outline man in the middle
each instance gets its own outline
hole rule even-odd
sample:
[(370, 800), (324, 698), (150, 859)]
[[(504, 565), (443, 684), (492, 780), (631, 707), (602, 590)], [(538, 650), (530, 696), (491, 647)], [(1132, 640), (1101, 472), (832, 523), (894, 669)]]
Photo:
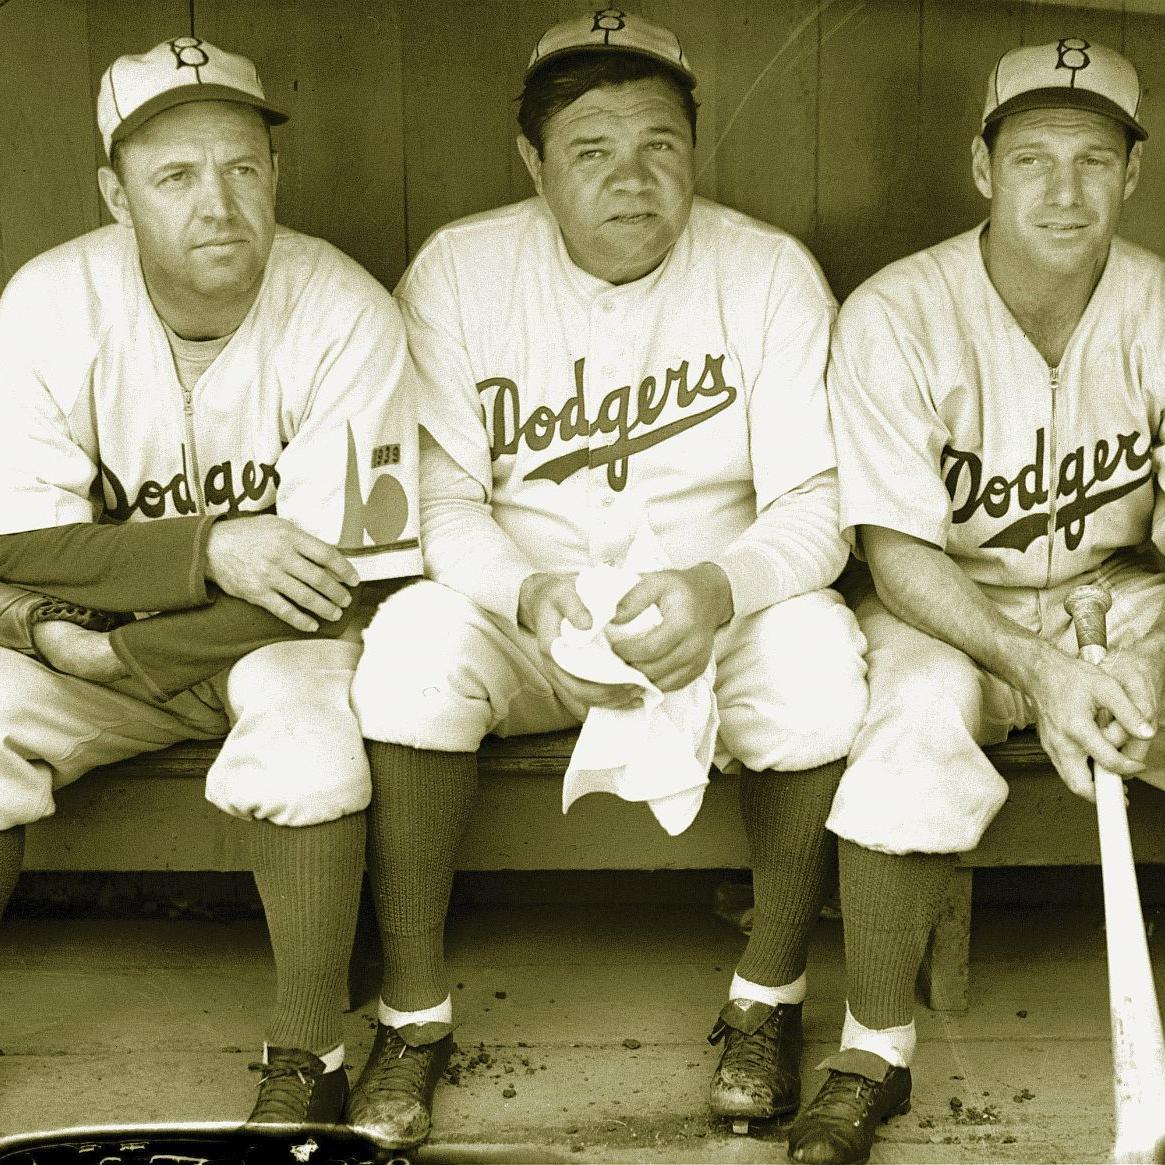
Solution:
[(822, 826), (866, 703), (862, 635), (831, 584), (846, 561), (823, 376), (835, 303), (805, 247), (781, 231), (694, 196), (695, 78), (673, 33), (610, 8), (551, 28), (534, 50), (520, 104), (518, 146), (539, 196), (444, 228), (424, 247), (397, 289), (421, 381), (423, 547), (428, 578), (389, 599), (370, 626), (353, 697), (371, 753), (374, 786), (369, 857), (386, 961), (377, 1037), (349, 1109), (349, 1122), (403, 1148), (428, 1134), (433, 1089), (449, 1055), (452, 1014), (443, 961), (443, 931), (457, 845), (476, 784), (476, 750), (485, 734), (513, 735), (574, 727), (595, 707), (627, 707), (641, 689), (581, 681), (558, 667), (549, 652), (563, 621), (590, 626), (574, 580), (583, 567), (621, 563), (635, 536), (654, 540), (671, 568), (648, 572), (618, 605), (617, 624), (657, 604), (663, 623), (647, 633), (610, 636), (616, 653), (666, 693), (689, 685), (715, 657), (719, 767), (740, 768), (741, 807), (752, 854), (756, 903), (753, 931), (710, 1039), (725, 1045), (712, 1086), (713, 1111), (730, 1117), (771, 1117), (797, 1108), (807, 941), (831, 875), (832, 855)]

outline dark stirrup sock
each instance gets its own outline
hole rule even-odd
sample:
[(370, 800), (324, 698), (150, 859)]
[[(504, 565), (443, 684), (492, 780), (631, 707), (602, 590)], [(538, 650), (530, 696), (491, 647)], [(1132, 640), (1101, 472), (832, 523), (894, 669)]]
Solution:
[(268, 1044), (323, 1054), (341, 1042), (340, 1016), (346, 996), (348, 967), (352, 949), (364, 861), (365, 821), (361, 812), (320, 824), (300, 827), (280, 826), (261, 819), (251, 822), (253, 872), (263, 902), (276, 965), (278, 995), (267, 1035)]
[(2, 916), (17, 882), (22, 868), (24, 851), (25, 828), (22, 824), (0, 832), (0, 916)]
[(873, 851), (841, 838), (838, 845), (850, 1013), (864, 1026), (877, 1030), (911, 1023), (917, 976), (932, 928), (955, 866), (956, 855), (920, 853), (894, 855)]
[(444, 962), (444, 925), (452, 886), (456, 848), (461, 838), (477, 783), (477, 754), (420, 750), (397, 744), (371, 741), (369, 750), (373, 788), (368, 827), (370, 881), (384, 949), (384, 979), (381, 996), (385, 1003), (401, 1011), (419, 1010), (441, 1003), (449, 992)]
[(845, 765), (843, 759), (802, 771), (754, 773), (746, 769), (740, 774), (740, 803), (753, 866), (754, 909), (752, 934), (736, 972), (752, 982), (774, 987), (792, 982), (804, 972), (810, 934), (834, 878), (836, 851), (833, 837), (823, 828)]

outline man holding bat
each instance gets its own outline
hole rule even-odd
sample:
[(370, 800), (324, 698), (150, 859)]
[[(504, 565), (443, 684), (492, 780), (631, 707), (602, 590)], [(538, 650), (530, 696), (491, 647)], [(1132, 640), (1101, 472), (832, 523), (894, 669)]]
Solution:
[[(879, 1122), (910, 1107), (914, 981), (957, 853), (973, 848), (1007, 796), (1007, 786), (980, 749), (1033, 722), (1066, 785), (1092, 800), (1091, 760), (1127, 778), (1144, 772), (1143, 755), (1155, 731), (1165, 667), (1165, 582), (1156, 553), (1165, 543), (1161, 440), (1165, 403), (1165, 263), (1115, 235), (1122, 205), (1137, 186), (1145, 131), (1139, 119), (1140, 85), (1134, 66), (1117, 53), (1076, 37), (1005, 53), (991, 72), (982, 127), (972, 146), (973, 180), (991, 205), (987, 223), (882, 270), (843, 306), (833, 341), (828, 386), (838, 448), (843, 525), (854, 532), (875, 584), (856, 609), (869, 645), (870, 707), (828, 822), (838, 836), (849, 989), (840, 1052), (829, 1059), (827, 1081), (790, 1130), (789, 1152), (794, 1161), (865, 1162)], [(1099, 667), (1079, 658), (1064, 598), (1082, 582), (1102, 582), (1114, 595), (1108, 623), (1111, 651)]]

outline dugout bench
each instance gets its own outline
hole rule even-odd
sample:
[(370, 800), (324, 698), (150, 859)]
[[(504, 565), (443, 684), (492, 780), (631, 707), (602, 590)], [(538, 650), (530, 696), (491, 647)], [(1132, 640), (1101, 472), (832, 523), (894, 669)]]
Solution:
[[(678, 838), (669, 838), (643, 805), (629, 805), (609, 796), (587, 796), (561, 814), (561, 781), (576, 734), (564, 732), (503, 740), (488, 738), (480, 751), (480, 792), (459, 856), (459, 868), (469, 871), (747, 868), (749, 858), (738, 811), (734, 779), (715, 775), (695, 823)], [(57, 794), (58, 814), (29, 828), (25, 869), (48, 871), (236, 871), (250, 869), (244, 826), (203, 800), (202, 781), (218, 746), (213, 742), (190, 742), (98, 769)], [(932, 1009), (961, 1012), (967, 1008), (973, 871), (977, 868), (1086, 865), (1100, 862), (1094, 807), (1071, 794), (1053, 770), (1032, 731), (1026, 731), (987, 752), (1011, 786), (1010, 798), (976, 850), (963, 854), (923, 969), (923, 988)], [(1165, 863), (1165, 793), (1135, 781), (1130, 786), (1130, 815), (1135, 856), (1140, 863)]]

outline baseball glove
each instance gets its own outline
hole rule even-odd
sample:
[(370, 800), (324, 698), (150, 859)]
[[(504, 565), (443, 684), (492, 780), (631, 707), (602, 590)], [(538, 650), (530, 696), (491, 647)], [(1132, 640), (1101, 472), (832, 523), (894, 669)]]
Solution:
[(42, 596), (41, 601), (30, 609), (28, 616), (30, 627), (48, 621), (63, 621), (72, 623), (91, 631), (108, 632), (132, 620), (132, 615), (116, 613), (93, 609), (48, 596)]

